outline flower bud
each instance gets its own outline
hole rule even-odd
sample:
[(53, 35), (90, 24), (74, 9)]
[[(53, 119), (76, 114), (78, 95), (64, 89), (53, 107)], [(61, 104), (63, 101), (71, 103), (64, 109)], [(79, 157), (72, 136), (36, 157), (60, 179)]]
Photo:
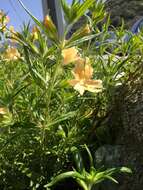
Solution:
[(1, 9), (0, 11), (0, 29), (3, 33), (6, 29), (6, 26), (10, 20), (10, 19)]
[(34, 26), (32, 30), (32, 36), (33, 40), (37, 40), (38, 38), (38, 33), (40, 32), (37, 26)]
[(88, 26), (88, 24), (83, 28), (82, 33), (86, 35), (92, 32), (91, 31), (89, 24)]
[(52, 20), (49, 15), (46, 15), (44, 19), (44, 24), (47, 29), (52, 30), (50, 31), (56, 30), (56, 28)]

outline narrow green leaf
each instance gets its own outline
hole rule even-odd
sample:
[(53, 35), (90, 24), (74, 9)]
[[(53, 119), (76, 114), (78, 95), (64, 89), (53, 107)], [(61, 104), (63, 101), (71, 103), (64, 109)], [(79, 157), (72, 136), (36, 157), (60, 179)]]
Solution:
[(18, 1), (23, 8), (27, 13), (39, 27), (46, 33), (48, 37), (53, 40), (53, 43), (54, 41), (56, 45), (57, 44), (58, 38), (58, 36), (54, 38), (53, 37), (51, 38), (51, 34), (50, 36), (49, 31), (50, 30), (46, 29), (46, 27), (40, 22), (39, 21), (36, 17), (35, 18), (32, 14), (25, 6), (22, 2), (23, 1), (19, 0)]
[(86, 144), (84, 145), (86, 150), (89, 157), (90, 164), (90, 168), (94, 167), (92, 154), (91, 153), (89, 149)]
[(54, 178), (51, 182), (44, 186), (45, 187), (50, 187), (54, 185), (58, 182), (67, 178), (77, 178), (82, 179), (82, 177), (78, 172), (74, 171), (68, 171), (70, 172), (66, 172), (59, 175)]
[(85, 190), (89, 190), (89, 189), (86, 182), (84, 181), (86, 180), (82, 180), (77, 178), (76, 180), (79, 185)]
[(61, 4), (66, 17), (67, 17), (67, 21), (69, 21), (71, 18), (71, 13), (70, 8), (66, 1), (67, 0), (61, 0)]
[(95, 34), (87, 36), (86, 36), (80, 39), (74, 41), (73, 42), (71, 38), (71, 41), (69, 40), (66, 45), (66, 47), (69, 47), (78, 45), (86, 41), (91, 40), (95, 38), (101, 34)]
[(128, 173), (132, 173), (132, 170), (129, 168), (125, 167), (121, 167), (120, 170), (122, 172)]
[(84, 16), (84, 14), (88, 8), (90, 8), (93, 4), (94, 2), (95, 4), (95, 0), (86, 0), (86, 2), (85, 0), (83, 4), (82, 4), (77, 12), (77, 18), (75, 19), (79, 19), (83, 14)]
[(85, 170), (82, 157), (78, 149), (76, 147), (73, 152), (74, 158), (74, 159), (76, 166), (77, 171), (81, 173)]
[(25, 6), (22, 2), (23, 1), (19, 0), (18, 1), (21, 5), (23, 8), (27, 13), (39, 27), (45, 30), (45, 27), (41, 24), (43, 23), (39, 22), (39, 20), (37, 18), (32, 15), (32, 14)]
[(69, 119), (74, 117), (76, 114), (76, 112), (74, 111), (72, 112), (70, 112), (66, 114), (63, 114), (59, 117), (53, 121), (48, 124), (45, 129), (50, 127), (51, 126), (55, 125), (63, 121), (65, 121)]
[(34, 71), (35, 76), (37, 76), (40, 80), (44, 82), (45, 85), (47, 85), (47, 81), (43, 78), (41, 74), (36, 71), (36, 69), (32, 68), (33, 73)]
[(118, 181), (113, 178), (114, 177), (108, 176), (106, 176), (104, 177), (112, 181), (117, 184), (118, 184)]

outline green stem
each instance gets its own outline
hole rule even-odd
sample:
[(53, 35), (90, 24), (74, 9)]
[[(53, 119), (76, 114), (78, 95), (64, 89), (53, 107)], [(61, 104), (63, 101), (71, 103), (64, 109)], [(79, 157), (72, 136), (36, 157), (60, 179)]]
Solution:
[(54, 84), (56, 80), (58, 71), (61, 61), (61, 59), (58, 59), (57, 62), (54, 72), (49, 85), (48, 95), (47, 102), (47, 110), (48, 116), (50, 114), (50, 110), (49, 110), (51, 98), (53, 89), (54, 89)]
[[(48, 92), (45, 94), (49, 95), (47, 97), (47, 108), (46, 115), (48, 119), (49, 122), (50, 120), (50, 105), (52, 94), (52, 92), (54, 88), (54, 84), (56, 80), (58, 72), (59, 67), (61, 64), (61, 60), (60, 55), (57, 61), (57, 63), (54, 69), (53, 75), (51, 77), (50, 84), (49, 82)], [(45, 127), (43, 127), (42, 140), (44, 145), (45, 130)]]
[(85, 190), (91, 190), (93, 185), (92, 183), (87, 183), (86, 181), (77, 179), (78, 180), (76, 180), (79, 185)]

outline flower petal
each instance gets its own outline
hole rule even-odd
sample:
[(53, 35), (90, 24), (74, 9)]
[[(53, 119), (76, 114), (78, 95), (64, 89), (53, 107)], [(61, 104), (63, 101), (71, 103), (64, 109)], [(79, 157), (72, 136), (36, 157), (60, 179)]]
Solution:
[(64, 65), (66, 65), (77, 60), (79, 58), (78, 51), (75, 47), (70, 47), (72, 48), (69, 48), (62, 50), (63, 62)]
[(79, 83), (77, 83), (74, 87), (74, 89), (80, 93), (80, 95), (84, 95), (83, 94), (85, 90), (84, 86)]
[(73, 80), (69, 80), (68, 82), (71, 86), (75, 86), (78, 82), (79, 84), (79, 81), (74, 79)]
[(4, 59), (8, 60), (9, 61), (16, 60), (20, 58), (20, 54), (17, 49), (13, 47), (9, 47), (4, 54)]
[(90, 64), (86, 64), (85, 67), (85, 79), (87, 80), (92, 78), (93, 73), (93, 69), (91, 65)]
[(87, 57), (85, 58), (79, 58), (76, 62), (75, 69), (74, 67), (73, 74), (75, 77), (76, 78), (80, 80), (80, 79), (84, 80), (82, 79), (86, 80), (91, 79), (91, 78), (93, 74), (93, 69), (89, 63), (89, 59)]
[(89, 81), (85, 81), (85, 88), (87, 91), (94, 92), (101, 92), (103, 88), (102, 83), (102, 81), (100, 80), (87, 80)]

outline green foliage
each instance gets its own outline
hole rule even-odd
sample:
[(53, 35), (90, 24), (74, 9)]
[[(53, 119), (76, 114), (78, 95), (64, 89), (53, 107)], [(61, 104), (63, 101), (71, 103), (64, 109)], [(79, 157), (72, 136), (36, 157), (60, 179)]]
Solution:
[(86, 10), (92, 6), (95, 1), (93, 0), (87, 0), (82, 2), (84, 3), (80, 3), (80, 1), (76, 0), (72, 2), (71, 6), (69, 6), (67, 2), (65, 1), (67, 0), (61, 0), (62, 6), (66, 17), (65, 17), (68, 23), (68, 24), (75, 23), (79, 18), (85, 14)]
[[(31, 16), (38, 28), (35, 39), (28, 26), (25, 25), (22, 32), (13, 32), (12, 35), (9, 29), (2, 35), (5, 41), (5, 45), (0, 56), (0, 150), (0, 189), (42, 189), (44, 185), (54, 176), (67, 170), (71, 161), (70, 156), (72, 148), (85, 144), (90, 143), (96, 146), (101, 143), (111, 141), (104, 136), (107, 128), (105, 121), (112, 112), (112, 106), (111, 102), (116, 91), (124, 86), (130, 87), (130, 85), (140, 80), (142, 71), (142, 57), (143, 53), (142, 38), (142, 33), (132, 37), (125, 43), (123, 39), (127, 32), (123, 27), (112, 30), (117, 38), (110, 40), (109, 27), (111, 30), (110, 19), (105, 17), (106, 13), (104, 8), (104, 4), (100, 1), (94, 3), (90, 0), (81, 2), (73, 0), (72, 6), (67, 5), (66, 1), (62, 1), (62, 5), (67, 22), (64, 29), (64, 35), (60, 40), (56, 32), (51, 35), (51, 31), (56, 27), (52, 25), (49, 16), (47, 22), (51, 25), (46, 25), (36, 19), (25, 7), (20, 0), (18, 0), (29, 15)], [(78, 74), (86, 78), (78, 79), (78, 85), (73, 87), (69, 83), (73, 78), (72, 74), (75, 70), (77, 60), (71, 60), (72, 63), (65, 65), (64, 60), (63, 51), (68, 48), (73, 48), (79, 53), (74, 57), (84, 61), (84, 67), (86, 64), (86, 56), (89, 60), (88, 71), (81, 69)], [(100, 180), (104, 178), (111, 178), (111, 174), (115, 173), (119, 169), (108, 169), (104, 171), (99, 171), (92, 167), (88, 172), (79, 165), (78, 170), (67, 173), (67, 177), (72, 176), (82, 181), (79, 182), (85, 186), (84, 178), (90, 177), (94, 177), (94, 183), (97, 182), (96, 177)], [(20, 53), (20, 57), (9, 60), (6, 55), (9, 44), (8, 40), (13, 40), (17, 42), (16, 46), (10, 41), (10, 45), (18, 49)], [(71, 28), (84, 14), (87, 19), (87, 23), (79, 28), (68, 40), (66, 35), (70, 32)], [(98, 78), (103, 84), (103, 88), (97, 93), (91, 89), (92, 85)], [(78, 94), (80, 87), (86, 87), (83, 95)], [(94, 13), (90, 16), (85, 15), (89, 10)], [(90, 32), (84, 29), (88, 24)], [(67, 56), (69, 60), (73, 52)], [(92, 166), (92, 158), (90, 155), (90, 162)], [(120, 171), (125, 168), (119, 168)], [(90, 154), (87, 148), (87, 152)]]
[(113, 177), (114, 174), (121, 172), (131, 173), (131, 170), (125, 167), (117, 168), (106, 169), (106, 170), (102, 168), (96, 170), (93, 164), (93, 159), (90, 151), (86, 145), (85, 147), (90, 160), (89, 163), (90, 163), (89, 167), (89, 171), (87, 171), (83, 165), (82, 160), (82, 158), (78, 150), (74, 150), (75, 157), (75, 161), (78, 167), (77, 166), (77, 170), (66, 172), (59, 175), (54, 178), (49, 184), (48, 184), (44, 186), (48, 188), (54, 185), (58, 182), (64, 179), (69, 178), (74, 178), (79, 185), (85, 190), (91, 190), (93, 186), (107, 179), (113, 181), (114, 183), (118, 183)]

